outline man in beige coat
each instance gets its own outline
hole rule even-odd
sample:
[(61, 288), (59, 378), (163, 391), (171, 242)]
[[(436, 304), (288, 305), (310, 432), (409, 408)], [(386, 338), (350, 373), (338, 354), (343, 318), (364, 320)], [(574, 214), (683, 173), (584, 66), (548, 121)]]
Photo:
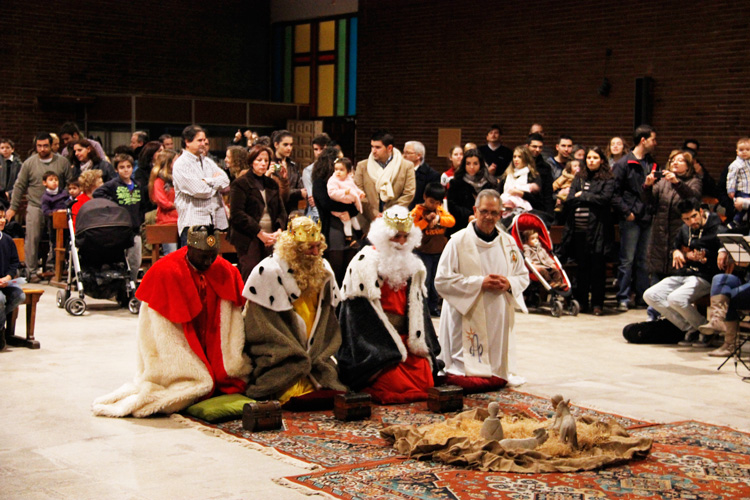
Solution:
[(385, 210), (390, 207), (396, 205), (407, 207), (414, 197), (416, 186), (414, 167), (413, 163), (403, 158), (402, 153), (397, 149), (393, 147), (394, 139), (392, 135), (386, 131), (376, 131), (371, 138), (371, 153), (367, 160), (360, 161), (357, 166), (354, 178), (356, 185), (365, 192), (366, 198), (362, 201), (363, 215), (368, 222), (372, 222)]

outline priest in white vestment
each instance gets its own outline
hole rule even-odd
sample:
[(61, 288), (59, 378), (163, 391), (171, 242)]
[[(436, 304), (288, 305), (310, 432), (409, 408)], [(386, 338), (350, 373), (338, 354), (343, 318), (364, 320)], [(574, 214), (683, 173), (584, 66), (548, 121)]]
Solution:
[(529, 284), (528, 272), (524, 264), (523, 253), (510, 235), (496, 228), (502, 213), (500, 194), (496, 190), (486, 189), (477, 194), (473, 219), (466, 228), (454, 234), (442, 253), (435, 278), (435, 286), (444, 300), (438, 336), (442, 351), (439, 357), (445, 364), (446, 382), (462, 386), (470, 393), (498, 389), (506, 384), (517, 385), (525, 381), (514, 374), (514, 309), (527, 312), (522, 293)]

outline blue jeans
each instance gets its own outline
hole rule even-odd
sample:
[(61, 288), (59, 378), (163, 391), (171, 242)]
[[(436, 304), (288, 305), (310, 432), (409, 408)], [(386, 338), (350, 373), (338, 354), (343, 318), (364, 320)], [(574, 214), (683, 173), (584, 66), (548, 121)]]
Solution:
[(430, 311), (432, 312), (437, 310), (439, 303), (439, 296), (434, 283), (436, 273), (438, 264), (441, 254), (426, 254), (417, 252), (418, 257), (422, 260), (426, 268), (426, 277), (425, 282), (428, 292), (428, 306)]
[(633, 287), (637, 302), (641, 300), (643, 292), (649, 287), (649, 280), (646, 259), (646, 254), (650, 236), (651, 224), (634, 221), (621, 220), (619, 224), (620, 236), (620, 264), (618, 270), (618, 287), (617, 298), (618, 302), (627, 301)]
[(736, 321), (740, 319), (737, 313), (738, 310), (746, 310), (750, 309), (750, 283), (744, 283), (736, 276), (729, 274), (718, 274), (713, 277), (711, 287), (711, 296), (720, 295), (727, 295), (730, 299), (726, 320), (731, 321)]
[(21, 288), (17, 286), (8, 286), (0, 289), (0, 315), (0, 324), (5, 325), (6, 315), (14, 311), (25, 299), (25, 294)]

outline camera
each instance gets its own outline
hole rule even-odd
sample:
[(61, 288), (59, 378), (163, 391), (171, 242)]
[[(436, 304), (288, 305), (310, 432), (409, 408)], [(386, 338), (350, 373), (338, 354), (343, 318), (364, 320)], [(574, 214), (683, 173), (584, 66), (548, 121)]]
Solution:
[(656, 170), (652, 172), (654, 176), (657, 181), (661, 179), (663, 177), (664, 171), (660, 170)]

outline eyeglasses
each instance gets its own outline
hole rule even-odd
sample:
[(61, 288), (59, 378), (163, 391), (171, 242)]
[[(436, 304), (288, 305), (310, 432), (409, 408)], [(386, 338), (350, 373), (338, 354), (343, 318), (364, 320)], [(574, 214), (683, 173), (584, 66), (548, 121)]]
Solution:
[(483, 210), (479, 210), (478, 212), (480, 216), (485, 217), (491, 217), (496, 218), (500, 216), (501, 212), (497, 211)]

